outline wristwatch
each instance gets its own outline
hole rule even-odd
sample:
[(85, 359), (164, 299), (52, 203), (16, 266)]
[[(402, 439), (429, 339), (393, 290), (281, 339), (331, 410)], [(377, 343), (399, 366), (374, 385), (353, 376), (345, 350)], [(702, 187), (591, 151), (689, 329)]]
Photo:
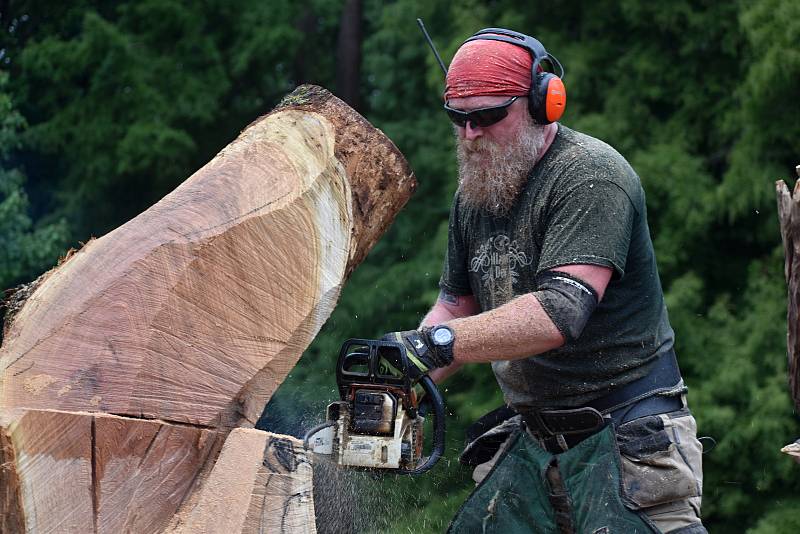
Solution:
[(444, 325), (433, 326), (429, 333), (430, 339), (435, 349), (435, 353), (439, 357), (441, 366), (449, 365), (453, 360), (454, 333), (452, 329)]

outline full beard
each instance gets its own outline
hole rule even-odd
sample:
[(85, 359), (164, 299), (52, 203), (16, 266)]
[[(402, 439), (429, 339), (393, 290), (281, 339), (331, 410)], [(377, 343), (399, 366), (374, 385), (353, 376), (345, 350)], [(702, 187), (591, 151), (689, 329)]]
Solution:
[(459, 165), (459, 178), (460, 198), (465, 204), (482, 210), (497, 217), (507, 215), (515, 203), (520, 193), (526, 184), (529, 172), (538, 160), (543, 150), (545, 142), (544, 127), (531, 122), (522, 127), (514, 143), (501, 145), (483, 137), (472, 140), (459, 140), (457, 144), (457, 157)]

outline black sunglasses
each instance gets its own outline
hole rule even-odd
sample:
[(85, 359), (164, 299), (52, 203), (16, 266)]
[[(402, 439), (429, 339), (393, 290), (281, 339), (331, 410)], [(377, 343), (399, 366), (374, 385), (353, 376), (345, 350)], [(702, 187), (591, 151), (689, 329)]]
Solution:
[(519, 96), (514, 96), (505, 103), (495, 106), (477, 109), (467, 112), (451, 108), (446, 103), (444, 107), (451, 121), (456, 125), (460, 127), (465, 127), (468, 121), (472, 127), (488, 127), (499, 122), (508, 115), (508, 107), (516, 101)]

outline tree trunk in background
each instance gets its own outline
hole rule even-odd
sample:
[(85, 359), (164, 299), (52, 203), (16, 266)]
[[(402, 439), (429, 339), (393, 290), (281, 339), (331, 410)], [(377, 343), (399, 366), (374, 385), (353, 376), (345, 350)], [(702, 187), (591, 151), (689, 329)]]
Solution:
[(301, 40), (296, 49), (292, 64), (292, 75), (296, 85), (315, 82), (312, 75), (309, 71), (307, 59), (309, 55), (318, 53), (318, 43), (308, 37), (318, 35), (317, 18), (313, 11), (313, 7), (309, 4), (305, 4), (302, 8), (302, 14), (295, 24), (295, 27), (301, 35)]
[(194, 532), (314, 531), (308, 462), (297, 442), (256, 430), (232, 429), (253, 426), (267, 400), (286, 376), (334, 308), (343, 283), (389, 225), (416, 185), (400, 151), (378, 130), (323, 88), (305, 85), (286, 97), (274, 111), (252, 123), (238, 138), (169, 195), (130, 222), (87, 245), (33, 283), (11, 303), (0, 359), (0, 512), (2, 531), (117, 532)]
[[(796, 412), (800, 413), (800, 276), (800, 180), (795, 184), (794, 193), (790, 192), (785, 182), (781, 180), (776, 183), (778, 210), (785, 257), (785, 275), (788, 287), (787, 342), (789, 385)], [(782, 451), (800, 457), (800, 444), (795, 443), (786, 446)], [(800, 165), (796, 169), (800, 177)]]
[(360, 90), (361, 86), (360, 79), (362, 32), (362, 0), (346, 0), (343, 8), (339, 30), (337, 46), (337, 57), (336, 78), (337, 96), (343, 100), (356, 110), (360, 110)]

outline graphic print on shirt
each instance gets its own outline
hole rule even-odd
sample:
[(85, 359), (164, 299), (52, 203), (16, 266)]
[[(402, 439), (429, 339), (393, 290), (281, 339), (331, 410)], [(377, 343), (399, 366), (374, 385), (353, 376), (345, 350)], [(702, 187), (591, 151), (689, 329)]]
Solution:
[(479, 275), (485, 291), (489, 293), (492, 307), (508, 302), (514, 296), (513, 287), (520, 274), (519, 270), (523, 267), (530, 265), (532, 261), (521, 248), (516, 240), (512, 240), (506, 235), (500, 234), (489, 238), (483, 244), (479, 246), (474, 257), (470, 261), (469, 270)]

